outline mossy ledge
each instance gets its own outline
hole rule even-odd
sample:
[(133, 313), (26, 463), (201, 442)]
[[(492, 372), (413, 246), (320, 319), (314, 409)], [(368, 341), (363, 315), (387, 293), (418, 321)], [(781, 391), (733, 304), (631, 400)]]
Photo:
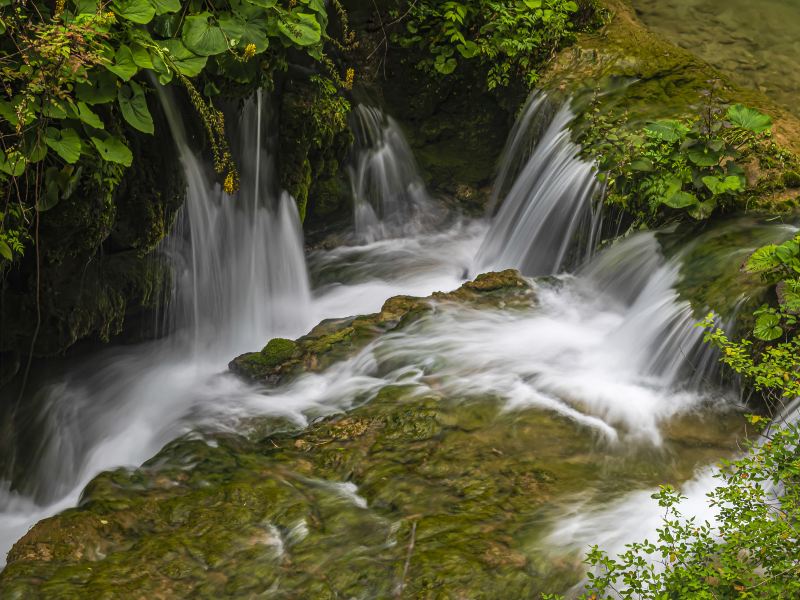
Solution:
[(244, 354), (234, 359), (229, 365), (232, 371), (251, 380), (272, 385), (285, 382), (303, 372), (315, 372), (323, 370), (333, 363), (354, 354), (380, 335), (401, 328), (425, 314), (436, 309), (437, 303), (454, 302), (476, 306), (531, 306), (536, 302), (532, 285), (514, 270), (481, 274), (473, 281), (467, 282), (455, 291), (446, 293), (437, 292), (426, 298), (399, 296), (388, 299), (378, 313), (323, 321), (306, 335), (294, 341), (278, 338), (269, 341), (261, 351)]

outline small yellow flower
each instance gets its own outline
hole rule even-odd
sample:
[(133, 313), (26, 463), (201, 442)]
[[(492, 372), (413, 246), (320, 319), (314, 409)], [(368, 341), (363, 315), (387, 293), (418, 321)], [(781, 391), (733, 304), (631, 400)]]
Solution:
[(233, 194), (238, 188), (233, 171), (229, 171), (226, 176), (224, 182), (223, 187), (224, 191), (228, 194)]
[(355, 72), (353, 68), (348, 68), (346, 71), (344, 85), (347, 90), (352, 89), (354, 81)]
[(244, 53), (244, 60), (248, 60), (254, 57), (257, 51), (256, 47), (254, 43), (250, 43), (245, 46)]

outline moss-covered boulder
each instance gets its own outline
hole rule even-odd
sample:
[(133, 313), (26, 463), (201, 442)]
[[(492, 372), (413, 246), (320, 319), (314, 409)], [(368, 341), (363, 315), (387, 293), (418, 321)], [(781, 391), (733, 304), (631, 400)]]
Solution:
[(401, 296), (391, 298), (385, 302), (380, 312), (368, 315), (323, 321), (308, 334), (294, 341), (277, 338), (272, 340), (259, 352), (246, 353), (234, 359), (229, 366), (231, 370), (252, 380), (272, 384), (283, 383), (300, 373), (320, 371), (360, 350), (380, 335), (403, 328), (421, 316), (436, 310), (437, 304), (455, 302), (484, 307), (532, 306), (535, 302), (535, 295), (531, 284), (514, 270), (507, 270), (502, 272), (481, 274), (473, 281), (467, 282), (454, 292), (434, 294), (428, 298)]

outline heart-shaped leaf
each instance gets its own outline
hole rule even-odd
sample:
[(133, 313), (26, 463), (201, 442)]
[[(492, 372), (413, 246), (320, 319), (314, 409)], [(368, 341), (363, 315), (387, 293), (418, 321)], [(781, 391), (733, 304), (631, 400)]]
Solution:
[(202, 56), (212, 56), (226, 51), (229, 47), (227, 39), (225, 34), (219, 26), (211, 24), (210, 19), (212, 15), (206, 11), (197, 15), (187, 17), (182, 28), (182, 33), (181, 38), (187, 48), (196, 54)]
[(76, 132), (70, 128), (59, 129), (52, 127), (48, 127), (45, 132), (45, 141), (48, 147), (55, 151), (63, 160), (70, 164), (75, 163), (79, 159), (82, 148), (82, 143), (80, 138)]
[(118, 96), (118, 101), (123, 117), (131, 126), (140, 131), (151, 134), (154, 132), (154, 126), (152, 118), (148, 108), (146, 98), (143, 90), (140, 85), (132, 81), (127, 85), (123, 86), (119, 89)]
[(156, 13), (155, 7), (147, 0), (115, 0), (112, 4), (112, 9), (116, 14), (125, 19), (134, 23), (141, 24), (147, 24), (152, 20)]
[(130, 166), (132, 162), (132, 154), (129, 148), (118, 138), (111, 135), (107, 134), (103, 136), (95, 135), (90, 138), (102, 158), (107, 161), (117, 163), (126, 166)]

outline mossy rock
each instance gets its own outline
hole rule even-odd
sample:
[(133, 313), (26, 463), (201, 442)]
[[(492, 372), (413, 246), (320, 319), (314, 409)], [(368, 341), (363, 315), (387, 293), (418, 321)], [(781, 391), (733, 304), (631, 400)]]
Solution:
[(425, 314), (436, 309), (437, 303), (457, 302), (478, 307), (530, 307), (536, 303), (533, 285), (513, 269), (500, 272), (483, 274), (452, 292), (445, 293), (437, 292), (426, 298), (399, 296), (388, 299), (378, 313), (324, 321), (307, 334), (293, 342), (279, 338), (272, 340), (259, 352), (246, 353), (234, 359), (229, 366), (232, 371), (249, 379), (270, 384), (284, 383), (301, 373), (321, 371), (331, 364), (354, 354), (382, 334), (401, 329)]

